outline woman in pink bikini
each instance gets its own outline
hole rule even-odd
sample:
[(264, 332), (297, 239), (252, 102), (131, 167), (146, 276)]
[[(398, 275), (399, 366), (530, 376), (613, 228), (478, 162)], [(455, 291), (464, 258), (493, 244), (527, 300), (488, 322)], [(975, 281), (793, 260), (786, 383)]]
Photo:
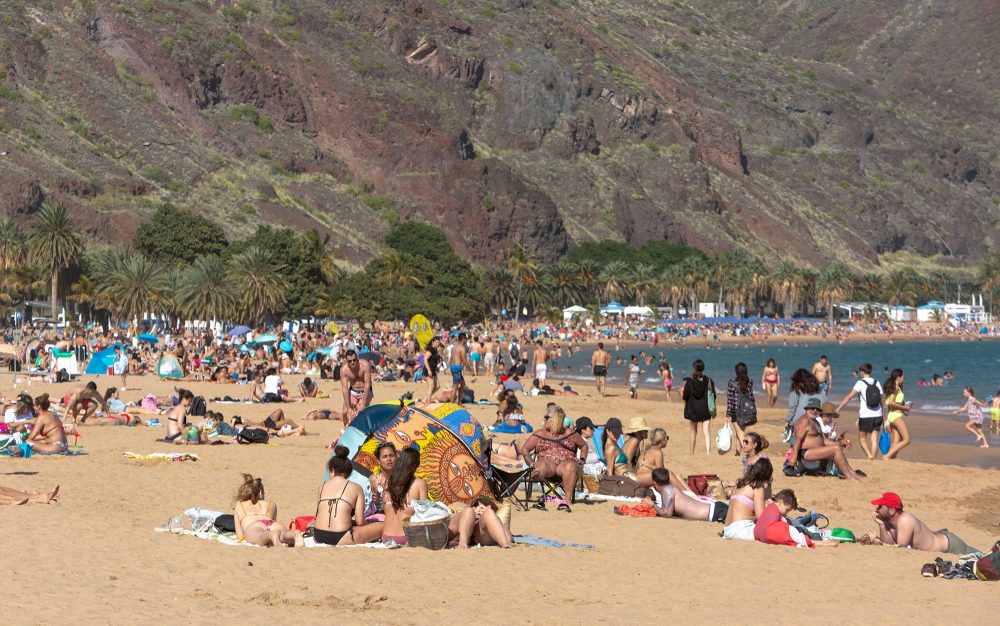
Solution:
[(767, 406), (770, 408), (775, 406), (778, 398), (778, 391), (780, 384), (780, 373), (773, 358), (769, 358), (763, 371), (761, 383), (767, 395)]
[(669, 404), (672, 400), (671, 395), (673, 380), (672, 370), (669, 364), (665, 361), (660, 363), (658, 370), (658, 374), (662, 382), (666, 395)]
[(265, 499), (264, 490), (261, 479), (248, 474), (243, 474), (243, 482), (238, 489), (234, 513), (235, 527), (238, 541), (266, 547), (281, 544), (300, 547), (304, 545), (301, 532), (287, 530), (276, 522), (277, 510), (276, 504)]

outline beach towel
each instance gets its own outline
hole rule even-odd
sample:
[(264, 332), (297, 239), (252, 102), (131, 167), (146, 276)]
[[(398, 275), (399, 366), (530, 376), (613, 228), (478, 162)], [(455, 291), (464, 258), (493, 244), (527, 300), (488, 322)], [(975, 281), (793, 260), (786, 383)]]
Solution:
[(180, 462), (187, 461), (195, 461), (199, 460), (199, 455), (192, 453), (166, 453), (158, 452), (146, 454), (140, 454), (129, 451), (127, 451), (122, 454), (126, 458), (142, 460), (163, 460)]
[(640, 504), (635, 506), (625, 505), (621, 505), (616, 508), (619, 515), (638, 517), (657, 517), (658, 515), (652, 506), (647, 504)]
[(567, 543), (535, 535), (513, 535), (514, 543), (523, 545), (554, 548), (571, 548), (592, 549), (596, 546), (590, 544)]
[[(153, 528), (155, 532), (166, 533), (196, 537), (200, 539), (214, 541), (226, 545), (234, 546), (238, 545), (256, 548), (263, 547), (245, 542), (238, 541), (235, 533), (212, 530), (201, 532), (197, 532), (190, 530), (172, 530), (165, 526)], [(346, 546), (334, 546), (318, 543), (311, 537), (305, 537), (304, 542), (304, 548), (349, 548), (394, 549), (402, 547), (393, 542), (360, 544)]]

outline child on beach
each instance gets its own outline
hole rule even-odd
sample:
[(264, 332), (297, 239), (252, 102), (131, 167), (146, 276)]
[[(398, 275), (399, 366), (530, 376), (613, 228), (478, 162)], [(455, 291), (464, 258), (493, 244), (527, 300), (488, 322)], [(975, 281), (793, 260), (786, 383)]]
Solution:
[(965, 429), (975, 436), (977, 442), (982, 442), (979, 447), (988, 449), (989, 445), (987, 439), (982, 429), (983, 417), (982, 409), (991, 405), (981, 402), (975, 398), (974, 390), (970, 385), (963, 388), (963, 394), (966, 399), (966, 404), (951, 413), (958, 414), (966, 410), (968, 414), (968, 420), (965, 425)]
[(831, 540), (815, 541), (795, 528), (790, 526), (785, 517), (789, 512), (794, 510), (798, 507), (797, 498), (792, 490), (784, 489), (774, 495), (771, 503), (766, 506), (755, 525), (753, 533), (755, 539), (765, 544), (795, 546), (800, 547), (837, 547), (839, 542)]

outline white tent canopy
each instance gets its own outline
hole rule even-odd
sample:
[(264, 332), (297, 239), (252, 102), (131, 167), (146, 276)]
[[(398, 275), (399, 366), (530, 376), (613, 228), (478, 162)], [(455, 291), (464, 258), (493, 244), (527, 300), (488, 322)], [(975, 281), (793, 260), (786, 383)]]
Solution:
[(587, 312), (587, 309), (578, 305), (574, 305), (563, 309), (563, 318), (567, 321), (572, 319), (573, 315), (581, 313)]
[(652, 315), (652, 310), (647, 306), (624, 306), (624, 315), (635, 315), (644, 317)]

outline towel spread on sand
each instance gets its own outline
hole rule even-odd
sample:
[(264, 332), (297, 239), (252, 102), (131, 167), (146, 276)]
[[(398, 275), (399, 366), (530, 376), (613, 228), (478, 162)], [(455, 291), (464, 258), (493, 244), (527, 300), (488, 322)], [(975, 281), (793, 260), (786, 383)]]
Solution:
[[(196, 537), (200, 539), (216, 541), (225, 545), (239, 545), (253, 547), (261, 547), (250, 543), (237, 541), (235, 533), (212, 530), (205, 532), (197, 532), (190, 530), (173, 531), (165, 527), (158, 527), (153, 530), (159, 532), (190, 536)], [(360, 544), (348, 546), (332, 546), (325, 544), (318, 543), (311, 537), (305, 537), (304, 542), (306, 548), (346, 548), (350, 547), (357, 548), (388, 549), (401, 548), (394, 543), (388, 544), (378, 543)]]
[(199, 460), (199, 455), (192, 453), (166, 453), (158, 452), (146, 454), (139, 454), (129, 451), (127, 451), (122, 454), (125, 458), (144, 460), (163, 460), (180, 462), (187, 461), (195, 461)]
[(555, 548), (572, 548), (593, 549), (595, 546), (591, 544), (566, 543), (551, 539), (534, 535), (513, 535), (514, 543), (522, 545)]

